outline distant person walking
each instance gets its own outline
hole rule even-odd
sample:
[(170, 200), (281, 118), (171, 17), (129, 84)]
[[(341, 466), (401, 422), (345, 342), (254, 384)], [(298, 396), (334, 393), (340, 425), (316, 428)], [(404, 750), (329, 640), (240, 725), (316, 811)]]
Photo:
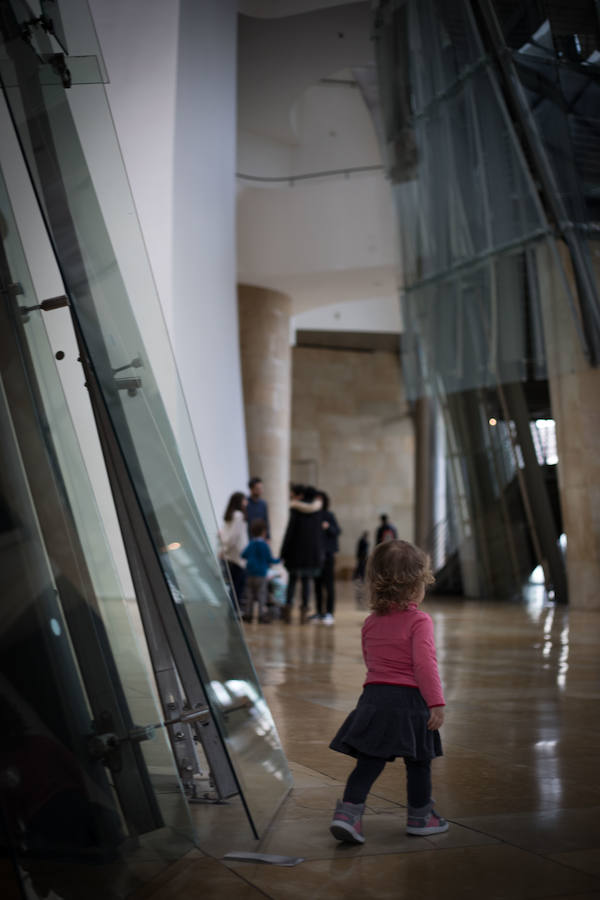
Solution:
[(267, 575), (269, 567), (273, 564), (279, 563), (280, 560), (272, 557), (270, 548), (266, 540), (266, 524), (264, 520), (256, 519), (251, 524), (251, 539), (241, 555), (246, 561), (246, 602), (245, 613), (243, 617), (245, 621), (252, 622), (254, 605), (257, 604), (257, 615), (259, 623), (266, 623), (270, 621), (266, 610), (268, 596)]
[(390, 522), (387, 514), (381, 514), (380, 519), (380, 524), (376, 532), (375, 541), (376, 545), (386, 541), (397, 539), (398, 535), (396, 527)]
[[(316, 624), (322, 624), (329, 626), (334, 625), (335, 597), (335, 555), (339, 549), (338, 537), (341, 533), (341, 529), (330, 507), (329, 496), (324, 492), (319, 490), (318, 495), (322, 499), (321, 527), (322, 531), (321, 535), (323, 547), (323, 562), (320, 575), (315, 580), (315, 591), (316, 613), (311, 619)], [(323, 594), (325, 594), (325, 604)]]
[(369, 552), (369, 535), (368, 531), (364, 531), (361, 535), (356, 546), (356, 566), (354, 570), (353, 577), (356, 581), (364, 582), (366, 564)]
[(364, 531), (361, 535), (356, 546), (356, 565), (353, 573), (353, 577), (355, 592), (355, 600), (357, 608), (364, 608), (364, 586), (366, 565), (369, 552), (369, 535), (368, 531)]
[(235, 492), (231, 496), (224, 514), (224, 520), (220, 532), (220, 557), (228, 566), (237, 601), (241, 606), (245, 580), (245, 562), (241, 554), (248, 543), (247, 536), (247, 528), (245, 516), (247, 500), (243, 492)]
[(248, 536), (251, 537), (251, 526), (253, 521), (259, 519), (266, 523), (266, 539), (270, 540), (270, 530), (268, 508), (266, 501), (262, 499), (263, 491), (263, 483), (261, 477), (252, 477), (248, 483), (249, 493), (247, 500), (246, 516), (248, 529)]

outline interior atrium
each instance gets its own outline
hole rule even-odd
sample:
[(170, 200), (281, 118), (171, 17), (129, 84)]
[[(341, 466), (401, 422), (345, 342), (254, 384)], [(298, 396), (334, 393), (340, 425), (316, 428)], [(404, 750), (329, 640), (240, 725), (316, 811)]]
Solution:
[[(600, 797), (595, 740), (600, 731), (600, 6), (592, 0), (0, 0), (0, 895), (3, 900), (166, 900), (173, 898), (509, 898), (600, 898)], [(389, 539), (416, 545), (426, 553), (424, 610), (432, 620), (446, 706), (442, 752), (432, 765), (438, 829), (414, 826), (414, 786), (400, 761), (387, 765), (361, 806), (365, 838), (330, 832), (331, 813), (346, 806), (351, 761), (329, 747), (365, 684), (364, 622), (374, 607), (373, 553)], [(308, 559), (306, 537), (290, 551), (292, 527), (310, 517), (335, 534), (317, 567)], [(268, 547), (268, 577), (246, 555), (257, 539)], [(227, 541), (237, 521), (245, 550), (228, 557)], [(370, 685), (417, 690), (417, 682), (375, 680)]]

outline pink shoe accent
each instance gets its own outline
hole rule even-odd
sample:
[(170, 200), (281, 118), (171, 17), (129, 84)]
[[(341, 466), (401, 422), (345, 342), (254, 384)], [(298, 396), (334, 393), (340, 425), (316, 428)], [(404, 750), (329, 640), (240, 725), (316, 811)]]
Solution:
[(406, 830), (407, 834), (415, 835), (419, 836), (436, 834), (446, 832), (449, 827), (448, 822), (436, 812), (432, 810), (425, 818), (408, 816)]

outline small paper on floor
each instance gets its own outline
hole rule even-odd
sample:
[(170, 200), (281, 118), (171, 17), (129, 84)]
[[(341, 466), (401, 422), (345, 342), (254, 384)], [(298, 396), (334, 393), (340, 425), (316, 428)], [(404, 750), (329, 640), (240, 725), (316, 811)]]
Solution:
[(241, 851), (230, 851), (222, 857), (225, 859), (270, 864), (282, 866), (294, 866), (304, 861), (304, 858), (292, 857), (278, 855)]

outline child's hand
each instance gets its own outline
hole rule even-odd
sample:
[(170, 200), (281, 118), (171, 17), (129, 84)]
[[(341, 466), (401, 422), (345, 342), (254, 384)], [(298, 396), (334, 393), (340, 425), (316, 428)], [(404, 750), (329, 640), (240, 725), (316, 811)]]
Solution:
[(430, 715), (429, 719), (427, 724), (428, 730), (436, 730), (440, 728), (443, 724), (444, 720), (444, 707), (434, 707), (429, 709)]

